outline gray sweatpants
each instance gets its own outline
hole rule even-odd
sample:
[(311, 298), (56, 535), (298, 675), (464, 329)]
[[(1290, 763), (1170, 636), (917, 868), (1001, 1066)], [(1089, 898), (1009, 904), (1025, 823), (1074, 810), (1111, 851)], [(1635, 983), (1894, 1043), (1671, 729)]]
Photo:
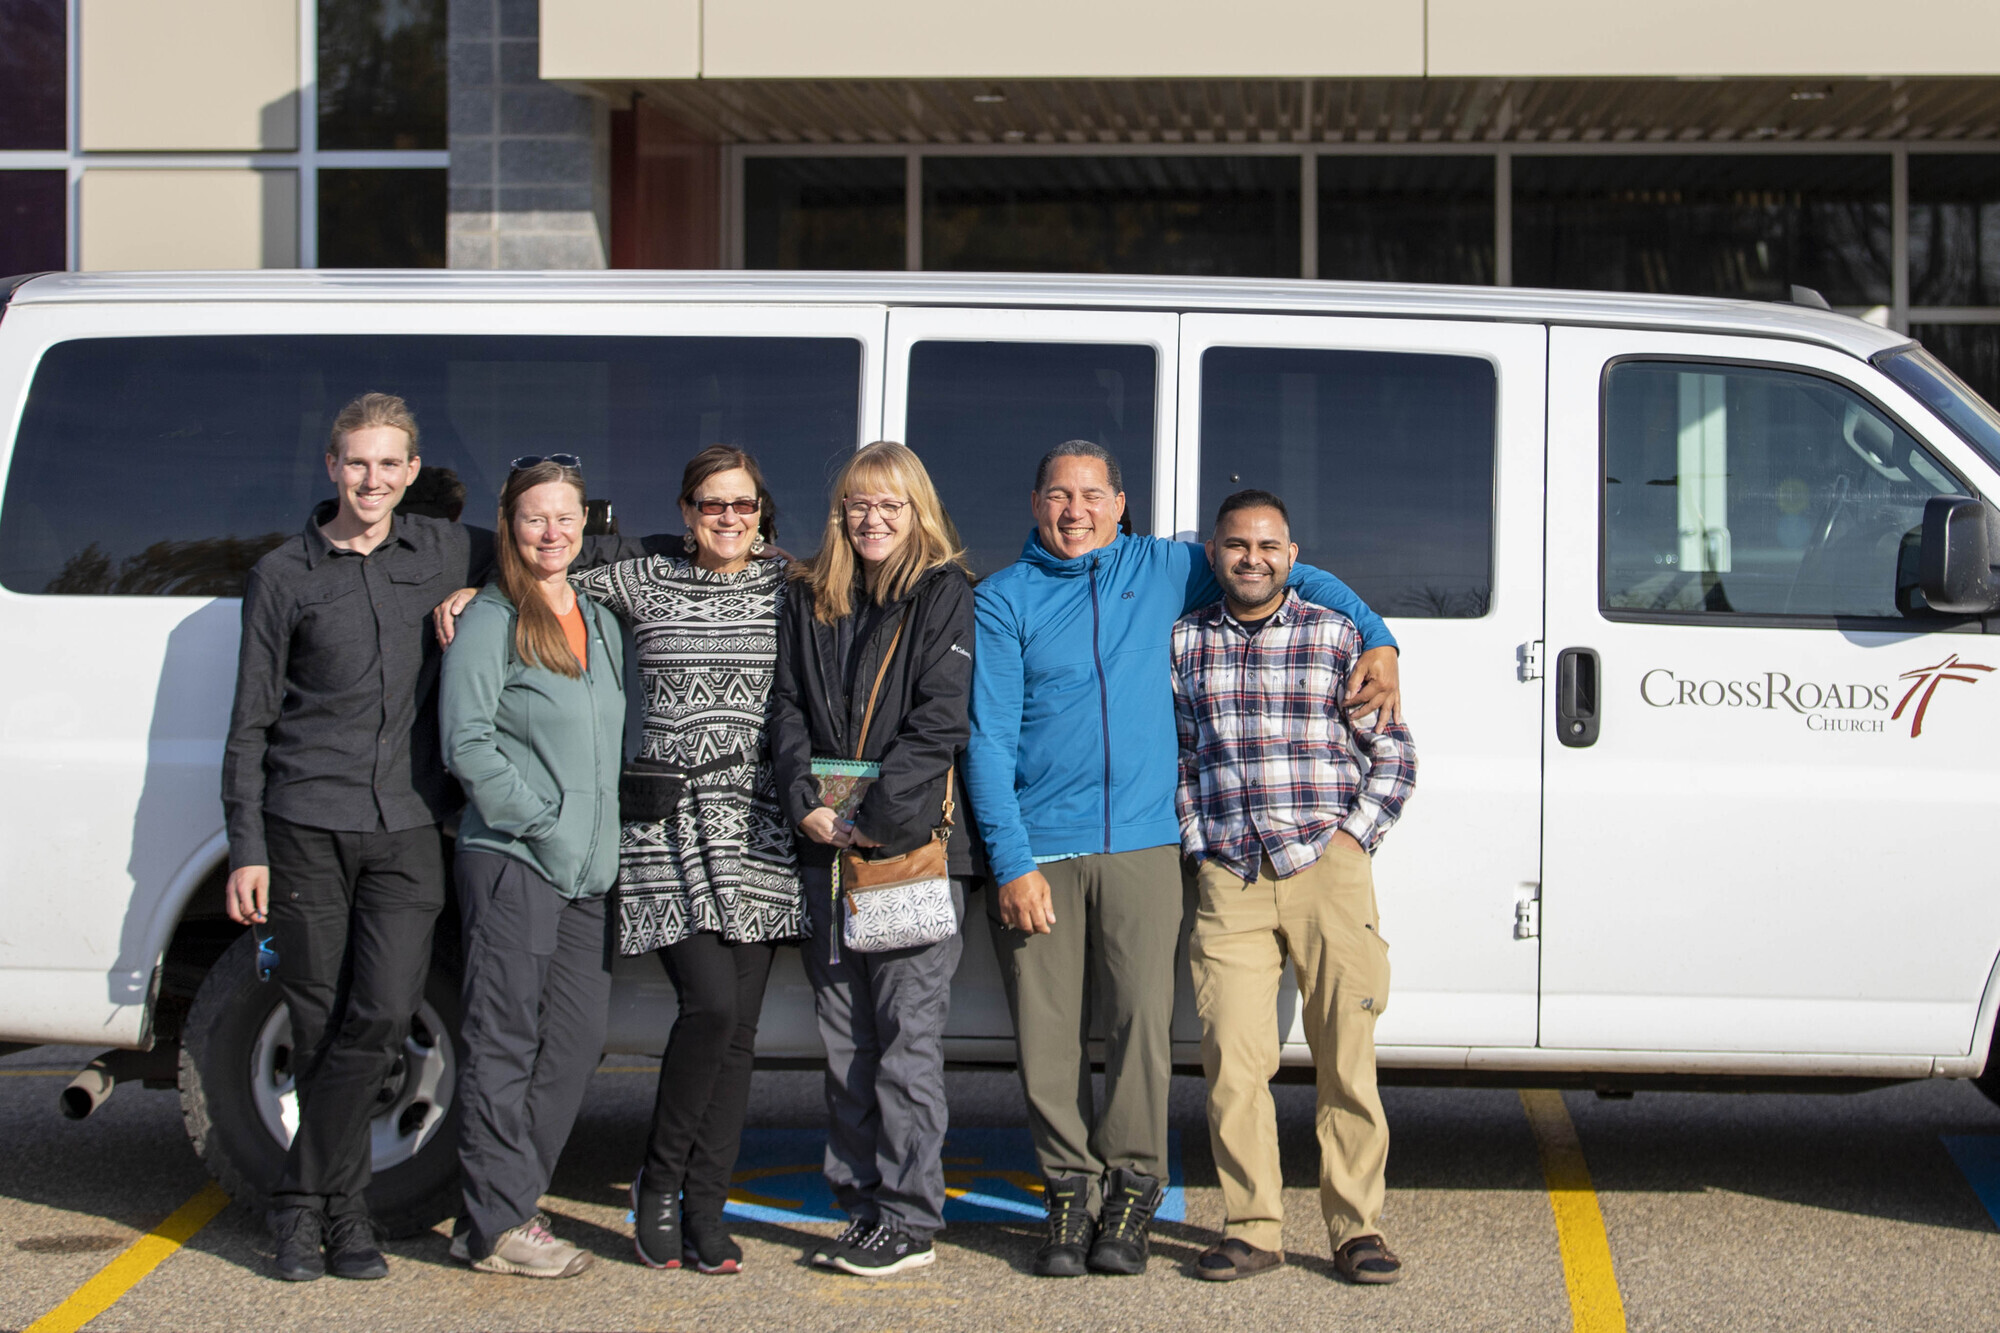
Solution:
[[(945, 1187), (942, 1156), (948, 1116), (943, 1074), (942, 1039), (949, 1008), (949, 987), (963, 949), (960, 934), (923, 948), (865, 954), (831, 947), (840, 930), (832, 898), (830, 867), (801, 867), (810, 938), (802, 945), (827, 1059), (825, 1091), (829, 1122), (824, 1171), (837, 1203), (853, 1220), (891, 1221), (913, 1236), (928, 1237), (942, 1228)], [(954, 903), (960, 922), (964, 914), (964, 882), (952, 880)]]
[[(988, 901), (994, 940), (1017, 1035), (1018, 1061), (1039, 1165), (1047, 1177), (1087, 1176), (1092, 1211), (1099, 1207), (1101, 1177), (1114, 1167), (1164, 1179), (1167, 1173), (1170, 1037), (1184, 892), (1177, 847), (1167, 846), (1053, 861), (1040, 867), (1051, 888), (1055, 925), (1049, 934), (1031, 934), (999, 924), (997, 891)], [(1104, 1021), (1105, 1104), (1094, 1106), (1089, 1050), (1093, 993)]]
[(567, 900), (527, 864), (495, 853), (460, 851), (455, 860), (455, 879), (464, 927), (463, 1023), (465, 1059), (459, 1082), (462, 1116), (460, 1160), (472, 1258), (489, 1255), (499, 1235), (533, 1218), (578, 1113), (589, 1080), (603, 1052), (611, 977), (604, 897)]

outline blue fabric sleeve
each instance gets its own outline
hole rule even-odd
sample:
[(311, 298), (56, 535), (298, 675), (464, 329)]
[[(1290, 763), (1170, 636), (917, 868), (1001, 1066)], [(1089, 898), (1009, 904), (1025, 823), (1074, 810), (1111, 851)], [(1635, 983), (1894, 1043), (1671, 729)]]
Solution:
[(1009, 606), (988, 588), (980, 588), (974, 598), (976, 635), (970, 707), (971, 734), (965, 750), (964, 768), (971, 808), (996, 884), (1004, 884), (1036, 868), (1014, 785), (1024, 697), (1024, 646)]
[(1297, 562), (1291, 570), (1286, 586), (1297, 590), (1304, 599), (1346, 616), (1361, 633), (1364, 651), (1382, 647), (1398, 647), (1396, 641), (1382, 620), (1351, 589), (1335, 576), (1314, 566)]

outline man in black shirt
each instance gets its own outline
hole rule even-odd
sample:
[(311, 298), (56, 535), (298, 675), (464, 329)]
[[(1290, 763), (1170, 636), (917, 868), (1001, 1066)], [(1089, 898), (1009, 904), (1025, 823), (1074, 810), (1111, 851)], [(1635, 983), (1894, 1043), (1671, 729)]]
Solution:
[(371, 1170), (370, 1122), (422, 995), (435, 920), (446, 893), (440, 824), (462, 801), (442, 762), (436, 711), (440, 655), (427, 621), (430, 610), (455, 588), (483, 581), (491, 560), (491, 534), (395, 510), (420, 468), (416, 423), (401, 398), (369, 393), (347, 405), (334, 421), (326, 461), (338, 498), (317, 508), (302, 533), (261, 558), (246, 581), (238, 681), (223, 768), (223, 793), (230, 845), (227, 911), (276, 949), (276, 976), (290, 1011), (299, 1121), (270, 1213), (279, 1277), (298, 1282), (321, 1275), (379, 1279), (388, 1273), (362, 1198)]

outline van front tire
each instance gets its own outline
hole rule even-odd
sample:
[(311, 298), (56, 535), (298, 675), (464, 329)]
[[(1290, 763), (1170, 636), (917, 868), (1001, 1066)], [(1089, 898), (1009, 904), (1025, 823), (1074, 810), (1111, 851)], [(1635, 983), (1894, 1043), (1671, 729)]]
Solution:
[[(282, 1172), (291, 1128), (296, 1125), (296, 1099), (289, 1076), (289, 1016), (276, 983), (257, 978), (255, 936), (248, 930), (230, 946), (202, 981), (187, 1017), (179, 1056), (179, 1086), (184, 1122), (198, 1157), (233, 1199), (262, 1213)], [(460, 1113), (455, 1083), (462, 1064), (457, 950), (441, 931), (420, 1007), (394, 1073), (383, 1089), (384, 1109), (370, 1126), (375, 1172), (366, 1196), (375, 1221), (394, 1237), (418, 1234), (459, 1211), (457, 1148)]]

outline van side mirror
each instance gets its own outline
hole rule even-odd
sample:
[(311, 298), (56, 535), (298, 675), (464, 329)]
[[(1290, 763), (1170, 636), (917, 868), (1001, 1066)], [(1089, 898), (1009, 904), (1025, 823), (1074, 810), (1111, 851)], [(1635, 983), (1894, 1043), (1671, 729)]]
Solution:
[(1993, 542), (1987, 507), (1979, 500), (1962, 496), (1936, 496), (1927, 500), (1922, 528), (1919, 586), (1932, 610), (1949, 614), (1985, 615), (2000, 608), (2000, 580), (1993, 567)]

